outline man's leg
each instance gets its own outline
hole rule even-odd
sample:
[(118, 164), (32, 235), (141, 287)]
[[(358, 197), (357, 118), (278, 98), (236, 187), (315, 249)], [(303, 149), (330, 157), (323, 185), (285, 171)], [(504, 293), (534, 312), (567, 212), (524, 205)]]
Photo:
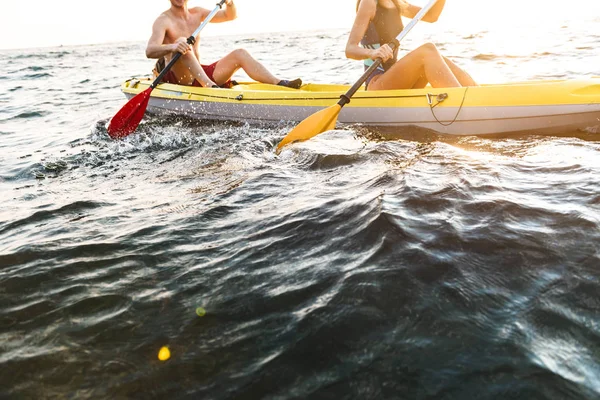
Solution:
[(249, 77), (258, 82), (272, 84), (277, 84), (280, 80), (272, 74), (260, 63), (256, 60), (244, 49), (237, 49), (230, 53), (220, 60), (216, 64), (213, 76), (217, 84), (222, 84), (228, 81), (238, 69), (242, 68), (247, 73)]
[(303, 82), (299, 79), (293, 81), (281, 80), (268, 71), (262, 64), (255, 59), (244, 49), (237, 49), (232, 52), (217, 62), (213, 73), (213, 77), (217, 84), (221, 85), (229, 80), (238, 69), (242, 68), (248, 75), (252, 79), (258, 82), (277, 85), (276, 84), (289, 87), (299, 88)]
[(188, 51), (186, 54), (182, 55), (173, 68), (174, 72), (177, 77), (180, 84), (185, 85), (192, 85), (195, 79), (204, 87), (211, 87), (214, 83), (207, 75), (192, 51)]

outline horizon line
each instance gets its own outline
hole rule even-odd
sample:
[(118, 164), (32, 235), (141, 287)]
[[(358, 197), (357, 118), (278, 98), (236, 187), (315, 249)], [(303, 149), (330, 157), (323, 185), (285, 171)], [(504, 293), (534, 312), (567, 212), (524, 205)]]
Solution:
[[(108, 41), (103, 41), (83, 43), (73, 44), (59, 44), (35, 46), (13, 47), (5, 47), (7, 48), (0, 47), (0, 51), (40, 50), (49, 49), (58, 49), (68, 47), (81, 47), (97, 45), (125, 43), (139, 43), (144, 41), (147, 39), (127, 39), (129, 40), (115, 41), (110, 40)], [(346, 28), (337, 27), (339, 28), (319, 28), (315, 29), (293, 30), (265, 31), (259, 31), (239, 33), (213, 34), (205, 34), (204, 37), (229, 37), (249, 35), (266, 34), (312, 32), (321, 32), (341, 30)]]

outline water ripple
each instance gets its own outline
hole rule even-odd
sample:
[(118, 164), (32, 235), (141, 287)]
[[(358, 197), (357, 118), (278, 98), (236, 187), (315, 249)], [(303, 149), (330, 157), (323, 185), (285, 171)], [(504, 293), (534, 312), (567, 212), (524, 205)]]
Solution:
[[(118, 88), (123, 78), (150, 73), (151, 63), (143, 55), (143, 42), (1, 52), (13, 73), (3, 77), (0, 170), (0, 398), (246, 398), (597, 399), (600, 391), (596, 356), (599, 350), (600, 217), (598, 135), (591, 131), (565, 137), (528, 136), (505, 138), (447, 137), (417, 130), (377, 130), (355, 125), (324, 134), (275, 154), (274, 148), (292, 125), (257, 126), (240, 123), (216, 123), (161, 116), (146, 116), (135, 134), (114, 142), (105, 131), (108, 119), (126, 102)], [(441, 40), (438, 34), (406, 40), (406, 50), (424, 40), (440, 43), (482, 82), (529, 80), (537, 76), (589, 77), (593, 46), (589, 18), (575, 24), (572, 20), (512, 32), (532, 39), (524, 44), (491, 27), (455, 28)], [(297, 74), (307, 81), (350, 83), (362, 73), (360, 64), (343, 59), (347, 30), (210, 38), (202, 50), (216, 55), (237, 42), (280, 75)], [(161, 346), (170, 346), (171, 360), (161, 363), (156, 356)], [(322, 54), (320, 63), (306, 63), (306, 54)], [(48, 88), (40, 101), (38, 86)]]

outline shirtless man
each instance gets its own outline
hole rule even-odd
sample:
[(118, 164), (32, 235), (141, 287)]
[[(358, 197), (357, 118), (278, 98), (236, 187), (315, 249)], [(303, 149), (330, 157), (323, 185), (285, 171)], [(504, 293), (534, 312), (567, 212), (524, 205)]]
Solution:
[[(235, 50), (213, 64), (205, 65), (200, 64), (199, 40), (192, 46), (188, 45), (186, 40), (212, 11), (200, 7), (188, 8), (188, 0), (170, 0), (171, 8), (162, 13), (153, 24), (152, 35), (149, 40), (145, 53), (148, 58), (159, 59), (154, 70), (155, 76), (162, 71), (175, 52), (183, 53), (180, 58), (162, 80), (163, 82), (187, 85), (209, 87), (230, 87), (230, 79), (235, 72), (241, 68), (254, 80), (262, 83), (275, 84), (298, 89), (303, 83), (299, 78), (292, 81), (278, 79), (244, 49)], [(227, 0), (225, 9), (217, 12), (211, 21), (216, 23), (230, 21), (237, 17), (237, 12), (233, 0)]]

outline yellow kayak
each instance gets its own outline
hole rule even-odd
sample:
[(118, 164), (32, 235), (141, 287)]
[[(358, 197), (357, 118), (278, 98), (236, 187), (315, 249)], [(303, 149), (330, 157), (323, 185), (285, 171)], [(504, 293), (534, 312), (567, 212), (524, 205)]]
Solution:
[[(598, 132), (600, 124), (600, 77), (575, 80), (534, 81), (502, 84), (494, 84), (463, 88), (431, 88), (402, 90), (369, 91), (361, 90), (353, 96), (351, 102), (342, 109), (337, 124), (359, 124), (376, 127), (419, 127), (442, 134), (459, 135), (500, 135), (516, 133), (561, 134), (578, 131)], [(202, 88), (162, 83), (153, 90), (147, 110), (152, 113), (173, 113), (201, 119), (271, 123), (283, 121), (297, 123), (316, 112), (336, 103), (350, 86), (329, 84), (306, 84), (297, 90), (273, 85), (245, 82), (230, 89)], [(132, 78), (122, 84), (122, 90), (128, 99), (148, 88), (153, 81), (148, 78)]]

